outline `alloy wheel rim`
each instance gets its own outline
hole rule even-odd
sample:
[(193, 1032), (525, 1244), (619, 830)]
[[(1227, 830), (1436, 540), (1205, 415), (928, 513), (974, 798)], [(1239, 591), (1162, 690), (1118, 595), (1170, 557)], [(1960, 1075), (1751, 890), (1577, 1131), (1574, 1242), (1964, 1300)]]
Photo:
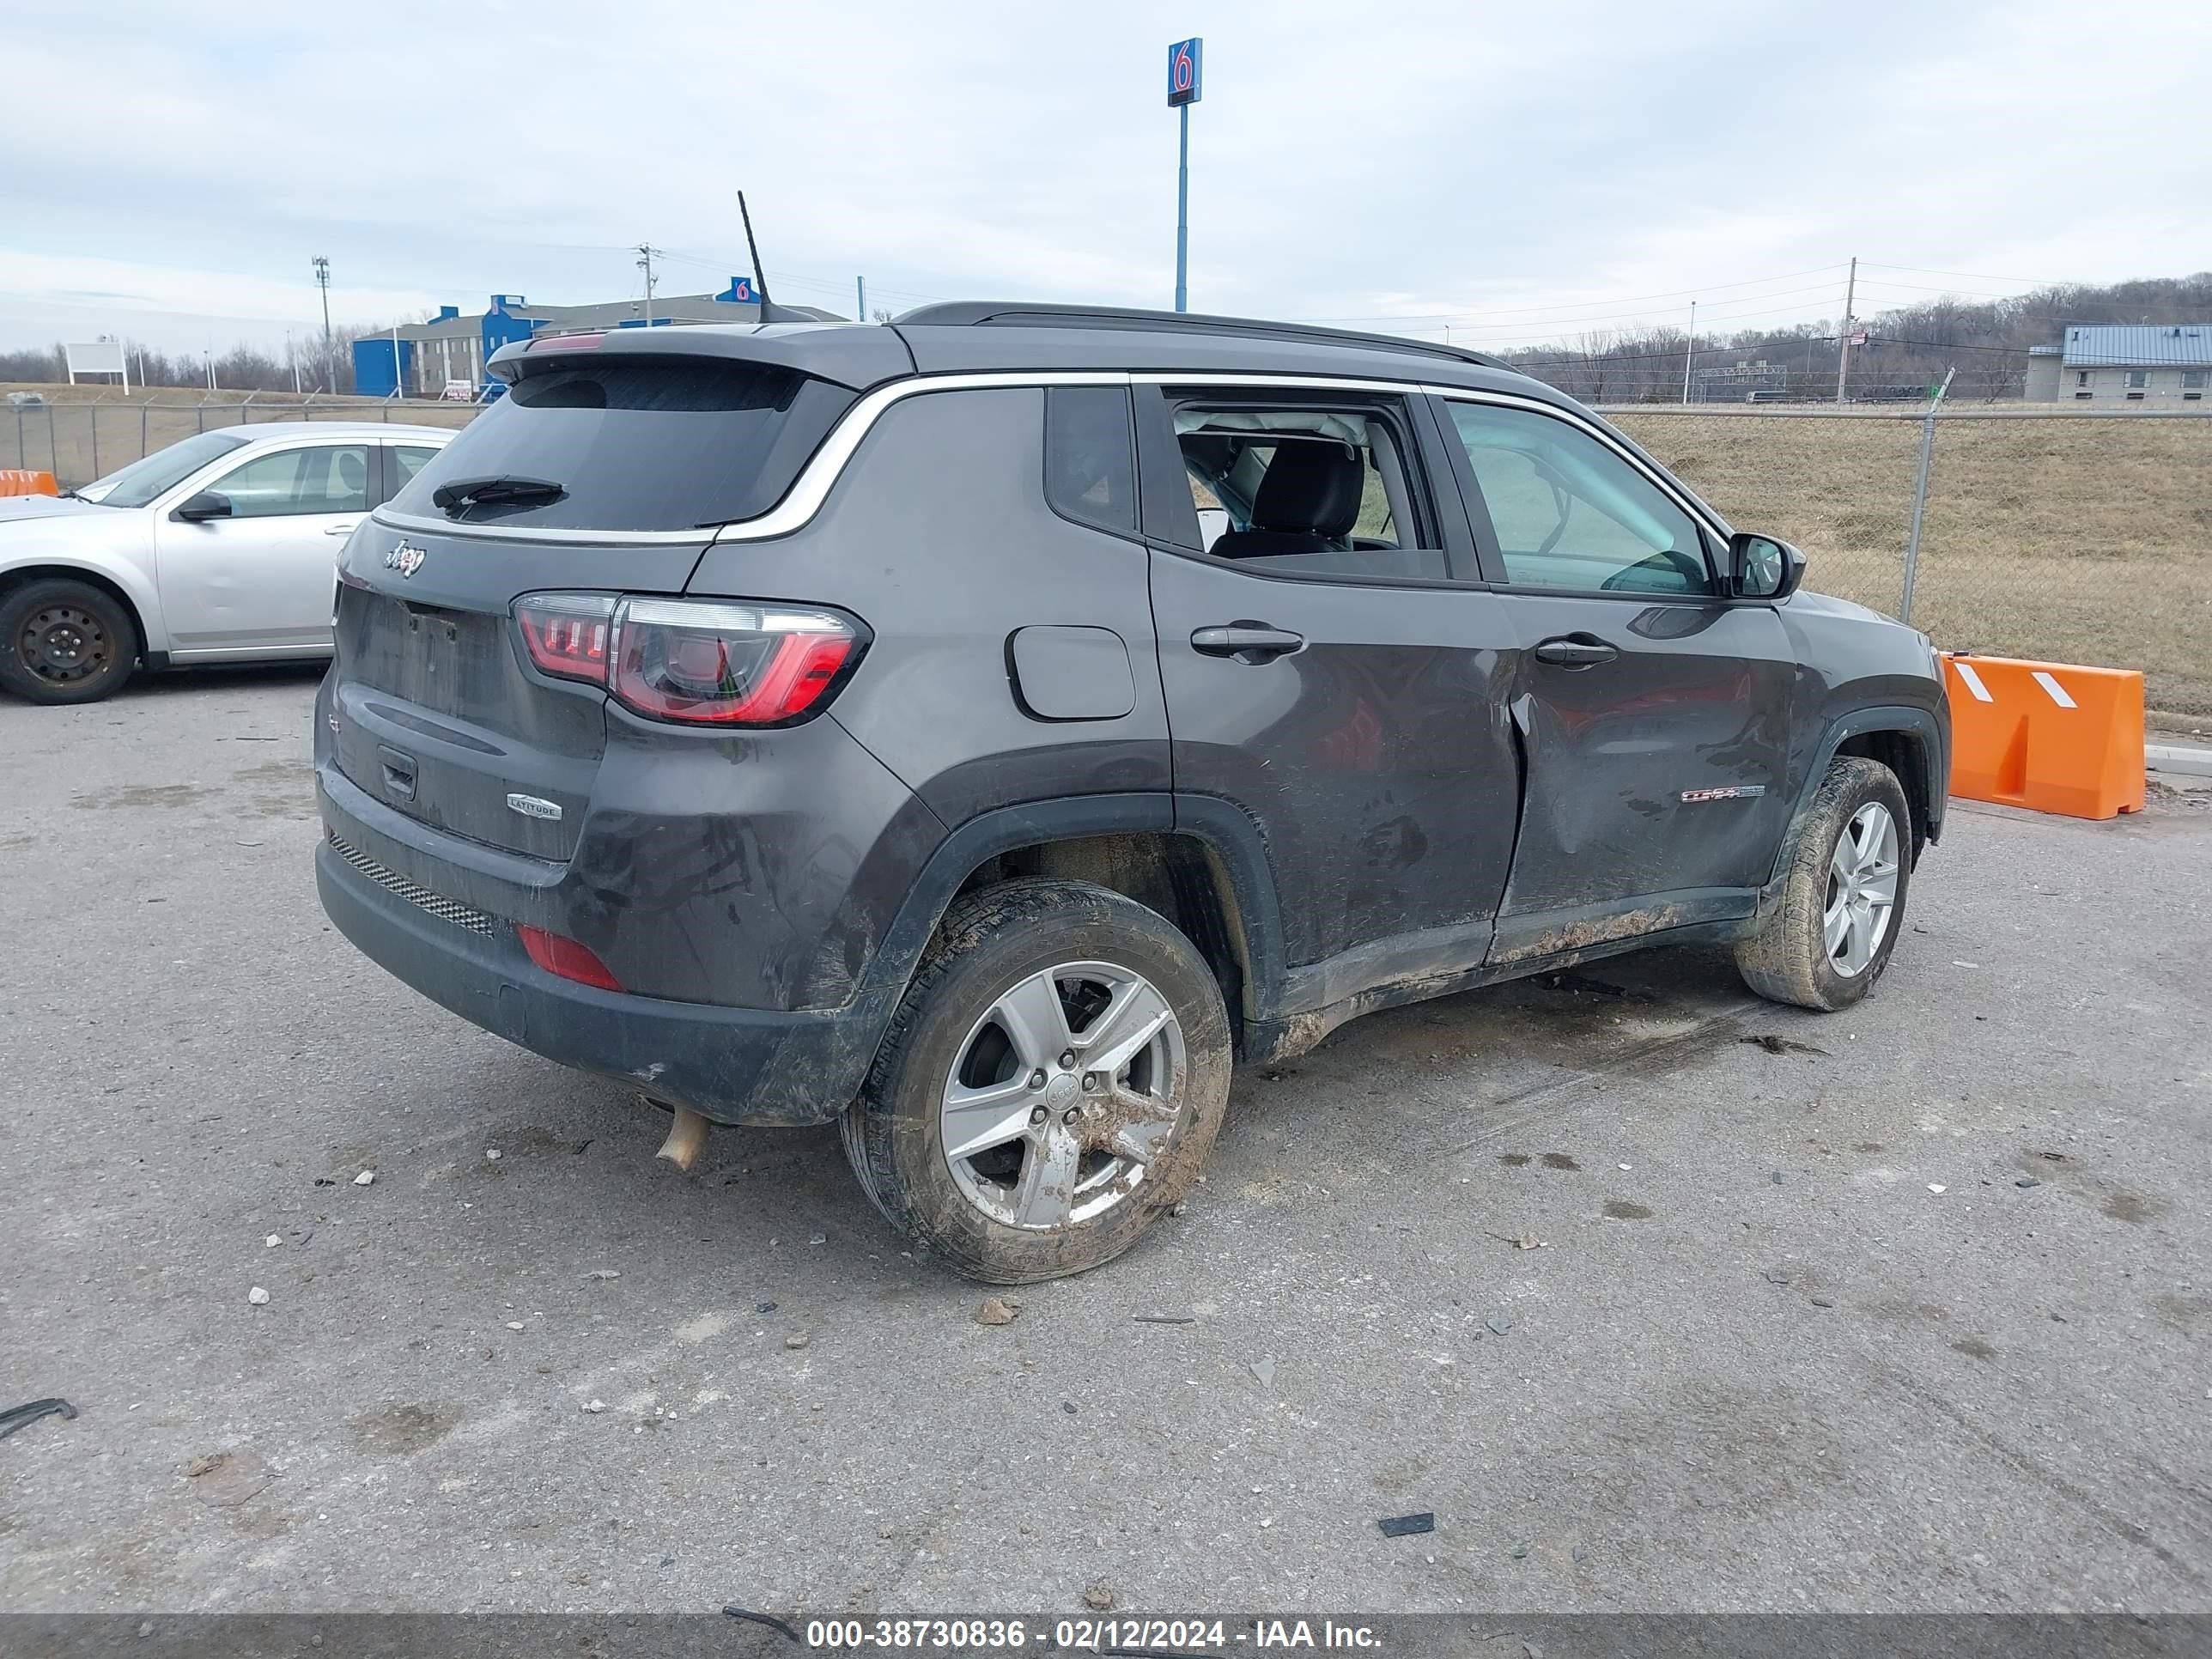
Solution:
[(80, 607), (64, 605), (43, 607), (26, 619), (17, 646), (18, 658), (33, 675), (52, 684), (66, 685), (93, 677), (106, 668), (109, 659), (109, 637), (97, 617)]
[(1842, 978), (1852, 978), (1867, 970), (1893, 922), (1899, 873), (1898, 828), (1892, 815), (1881, 802), (1868, 802), (1851, 817), (1832, 854), (1823, 911), (1823, 944), (1832, 969)]
[(1139, 1188), (1173, 1148), (1182, 1113), (1188, 1062), (1183, 1035), (1170, 1004), (1142, 975), (1118, 964), (1090, 960), (1065, 963), (1025, 976), (1000, 994), (965, 1036), (940, 1093), (940, 1145), (955, 1183), (971, 1205), (994, 1222), (1026, 1231), (1049, 1231), (1103, 1215)]

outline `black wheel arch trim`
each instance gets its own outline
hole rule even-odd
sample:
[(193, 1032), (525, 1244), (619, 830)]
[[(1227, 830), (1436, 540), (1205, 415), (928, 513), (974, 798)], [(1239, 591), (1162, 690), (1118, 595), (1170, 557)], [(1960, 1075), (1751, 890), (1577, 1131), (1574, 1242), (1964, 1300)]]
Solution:
[[(1760, 892), (1760, 913), (1778, 898), (1801, 826), (1827, 768), (1844, 744), (1854, 738), (1880, 732), (1896, 732), (1915, 739), (1921, 745), (1925, 768), (1925, 811), (1928, 839), (1931, 843), (1940, 839), (1948, 794), (1949, 750), (1948, 726), (1930, 709), (1908, 705), (1871, 705), (1845, 712), (1831, 720), (1798, 786), (1788, 826), (1777, 850), (1773, 866)], [(1914, 781), (1900, 778), (1900, 784), (1910, 791)]]
[(964, 881), (983, 862), (1016, 848), (1108, 834), (1182, 834), (1195, 839), (1217, 856), (1237, 913), (1224, 920), (1233, 936), (1241, 940), (1244, 972), (1256, 1018), (1272, 1018), (1284, 975), (1279, 910), (1260, 828), (1243, 811), (1224, 799), (1160, 792), (1132, 792), (1064, 798), (996, 809), (968, 820), (950, 833), (925, 862), (860, 978), (854, 1003), (884, 1002), (886, 1017), (918, 966), (922, 953)]

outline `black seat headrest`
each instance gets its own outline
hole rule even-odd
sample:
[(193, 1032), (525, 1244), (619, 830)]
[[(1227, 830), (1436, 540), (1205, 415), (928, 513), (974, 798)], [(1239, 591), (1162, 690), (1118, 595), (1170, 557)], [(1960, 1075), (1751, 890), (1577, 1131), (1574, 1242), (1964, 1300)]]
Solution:
[(1307, 532), (1335, 539), (1349, 533), (1358, 520), (1364, 482), (1364, 468), (1358, 449), (1341, 440), (1290, 437), (1279, 443), (1257, 488), (1250, 520), (1255, 529)]

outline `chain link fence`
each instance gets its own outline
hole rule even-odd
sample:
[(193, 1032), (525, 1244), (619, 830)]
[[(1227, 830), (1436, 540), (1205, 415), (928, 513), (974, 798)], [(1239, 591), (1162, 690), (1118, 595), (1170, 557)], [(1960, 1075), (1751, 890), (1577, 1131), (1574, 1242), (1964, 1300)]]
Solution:
[(79, 487), (160, 449), (205, 430), (282, 421), (347, 421), (459, 428), (480, 411), (476, 405), (445, 402), (264, 394), (224, 398), (180, 398), (173, 394), (168, 398), (17, 400), (0, 404), (0, 467), (52, 472), (64, 488)]
[[(2212, 415), (1954, 408), (1930, 418), (1919, 410), (1645, 405), (1604, 411), (1740, 526), (1779, 535), (1808, 552), (1811, 587), (1907, 617), (1946, 647), (2142, 669), (2151, 709), (2195, 722), (2212, 716)], [(263, 395), (240, 399), (59, 400), (0, 405), (0, 466), (52, 471), (64, 486), (78, 485), (198, 431), (273, 420), (348, 420), (462, 427), (479, 410), (468, 404)], [(1912, 534), (1923, 435), (1930, 460), (1917, 552)]]
[[(1606, 413), (1740, 527), (1779, 535), (1808, 554), (1808, 586), (1906, 617), (1945, 647), (2143, 670), (2150, 709), (2197, 724), (2212, 714), (2212, 416), (2142, 412), (1948, 410), (1937, 416), (1784, 408), (1725, 412), (1620, 407)], [(1924, 434), (1929, 463), (1917, 550), (1912, 532)]]

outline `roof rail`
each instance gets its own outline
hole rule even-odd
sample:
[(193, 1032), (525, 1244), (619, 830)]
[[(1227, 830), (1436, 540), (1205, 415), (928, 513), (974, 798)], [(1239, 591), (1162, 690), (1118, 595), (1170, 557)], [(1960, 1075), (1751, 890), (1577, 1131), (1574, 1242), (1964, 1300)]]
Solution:
[(1269, 338), (1442, 357), (1517, 374), (1513, 365), (1497, 357), (1462, 348), (1384, 335), (1261, 319), (1137, 308), (965, 301), (933, 303), (905, 312), (892, 319), (894, 325), (949, 326), (999, 325), (1187, 331), (1255, 338)]

